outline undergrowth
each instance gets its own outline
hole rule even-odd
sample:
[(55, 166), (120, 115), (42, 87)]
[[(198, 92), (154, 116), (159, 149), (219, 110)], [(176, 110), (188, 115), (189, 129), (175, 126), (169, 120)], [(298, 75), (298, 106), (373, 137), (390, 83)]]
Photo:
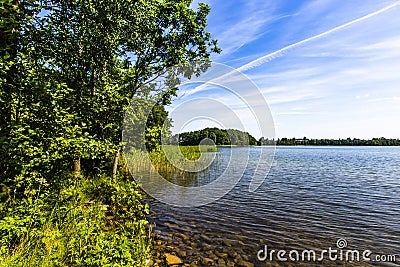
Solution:
[(148, 207), (141, 202), (141, 195), (137, 186), (130, 178), (120, 176), (113, 180), (103, 174), (92, 178), (82, 178), (77, 180), (72, 177), (64, 177), (60, 179), (59, 190), (50, 190), (44, 185), (38, 189), (34, 197), (29, 197), (11, 200), (5, 203), (0, 203), (0, 266), (144, 266), (144, 262), (150, 257), (150, 236), (145, 215), (148, 211)]

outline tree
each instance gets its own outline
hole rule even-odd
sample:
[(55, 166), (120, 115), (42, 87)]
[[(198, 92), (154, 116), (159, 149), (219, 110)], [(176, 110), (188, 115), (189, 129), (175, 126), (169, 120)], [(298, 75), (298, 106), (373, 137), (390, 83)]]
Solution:
[[(191, 1), (155, 0), (144, 1), (112, 0), (96, 1), (92, 0), (52, 1), (9, 1), (2, 0), (5, 15), (1, 27), (1, 37), (5, 36), (6, 52), (2, 51), (3, 66), (19, 64), (21, 70), (17, 76), (10, 66), (2, 70), (1, 96), (2, 110), (1, 137), (3, 157), (0, 166), (8, 166), (1, 175), (5, 177), (16, 177), (24, 172), (20, 166), (41, 176), (56, 170), (67, 170), (74, 166), (76, 176), (80, 176), (80, 170), (89, 173), (96, 169), (104, 169), (114, 162), (114, 168), (118, 162), (124, 113), (133, 95), (149, 94), (145, 85), (149, 79), (166, 68), (181, 63), (189, 62), (208, 61), (212, 52), (220, 52), (216, 42), (205, 29), (209, 6), (200, 3), (197, 11), (190, 8)], [(166, 105), (177, 89), (174, 81), (160, 104)], [(203, 71), (199, 67), (187, 75)]]
[(203, 139), (208, 138), (212, 140), (217, 145), (236, 145), (240, 146), (255, 145), (261, 144), (251, 135), (249, 133), (234, 129), (226, 129), (210, 128), (206, 128), (201, 130), (189, 132), (181, 133), (172, 137), (172, 141), (178, 140), (179, 135), (179, 145), (199, 145)]
[(162, 137), (168, 139), (170, 135), (170, 128), (172, 125), (171, 119), (168, 118), (168, 113), (165, 109), (163, 105), (157, 103), (152, 109), (150, 113), (146, 124), (145, 141), (146, 149), (150, 151), (155, 150), (159, 150), (162, 141)]

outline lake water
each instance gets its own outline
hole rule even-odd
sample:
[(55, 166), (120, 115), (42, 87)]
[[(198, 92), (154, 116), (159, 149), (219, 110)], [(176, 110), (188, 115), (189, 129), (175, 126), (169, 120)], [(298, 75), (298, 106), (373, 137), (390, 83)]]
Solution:
[[(248, 187), (252, 177), (250, 170), (245, 172), (237, 186), (222, 198), (215, 202), (198, 208), (185, 208), (168, 206), (153, 199), (148, 199), (152, 212), (150, 221), (156, 225), (154, 229), (156, 247), (159, 251), (175, 253), (192, 266), (264, 266), (400, 266), (400, 147), (277, 147), (274, 161), (270, 172), (262, 185), (254, 192), (249, 192)], [(397, 254), (397, 262), (356, 261), (349, 256), (351, 260), (329, 259), (326, 254), (323, 261), (301, 261), (302, 250), (316, 250), (317, 259), (322, 250), (337, 249), (337, 241), (341, 238), (347, 240), (347, 246), (340, 249), (345, 252), (349, 250), (358, 250), (361, 256), (365, 250), (370, 250), (371, 254), (367, 256), (373, 260), (379, 255), (388, 256)], [(298, 262), (295, 254), (291, 254), (295, 260), (281, 261), (275, 255), (262, 261), (257, 257), (257, 253), (265, 247), (269, 250), (286, 250), (285, 259), (292, 250), (298, 251), (300, 260)], [(231, 148), (220, 148), (220, 158), (229, 153)], [(265, 148), (252, 146), (250, 156)]]

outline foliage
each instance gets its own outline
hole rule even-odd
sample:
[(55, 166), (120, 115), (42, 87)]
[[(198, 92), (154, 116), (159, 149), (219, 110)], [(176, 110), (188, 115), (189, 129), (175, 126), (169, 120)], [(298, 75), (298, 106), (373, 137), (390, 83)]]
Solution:
[(171, 138), (171, 143), (178, 144), (185, 146), (190, 145), (188, 146), (198, 145), (203, 140), (207, 138), (211, 140), (208, 140), (216, 145), (235, 145), (239, 146), (254, 145), (258, 145), (258, 141), (252, 136), (249, 133), (234, 129), (223, 130), (216, 128), (206, 128), (202, 130), (183, 133), (178, 134)]
[(172, 125), (172, 121), (168, 117), (168, 113), (165, 109), (163, 105), (157, 104), (153, 106), (153, 107), (148, 117), (146, 125), (145, 137), (145, 141), (146, 149), (150, 151), (160, 150), (160, 146), (162, 143), (162, 138), (168, 139), (171, 133), (170, 128)]
[[(34, 190), (43, 179), (51, 185), (60, 172), (71, 170), (75, 161), (79, 160), (83, 174), (92, 176), (102, 170), (110, 169), (114, 157), (121, 146), (121, 133), (125, 110), (133, 96), (151, 96), (151, 92), (157, 89), (153, 86), (145, 86), (149, 79), (164, 69), (179, 63), (209, 61), (210, 53), (219, 51), (215, 41), (205, 29), (209, 6), (199, 3), (198, 11), (191, 9), (189, 1), (156, 0), (146, 1), (123, 1), (111, 0), (99, 1), (21, 1), (1, 0), (3, 17), (0, 28), (2, 40), (0, 81), (1, 87), (0, 101), (1, 105), (0, 140), (2, 157), (0, 162), (2, 190), (2, 199), (7, 198), (6, 191), (24, 195)], [(168, 104), (176, 90), (177, 80), (164, 90), (164, 97), (152, 116), (147, 134), (147, 146), (151, 149), (157, 148), (160, 134), (159, 116), (164, 118), (166, 113), (162, 105)], [(188, 75), (204, 70), (200, 68), (192, 70)]]
[(34, 198), (26, 199), (18, 203), (11, 209), (1, 209), (2, 217), (0, 221), (0, 266), (142, 266), (150, 254), (149, 247), (150, 243), (148, 231), (145, 227), (147, 223), (145, 216), (148, 207), (141, 203), (139, 188), (122, 176), (112, 183), (107, 176), (98, 176), (93, 180), (84, 179), (77, 182), (72, 178), (64, 177), (63, 185), (56, 198), (44, 190), (38, 193)]
[(291, 146), (295, 145), (316, 146), (400, 146), (400, 139), (387, 139), (382, 137), (380, 138), (374, 138), (369, 140), (353, 138), (353, 139), (349, 138), (345, 139), (309, 139), (306, 137), (300, 139), (292, 138), (291, 139), (287, 138), (283, 138), (275, 140), (268, 139), (264, 138), (260, 138), (259, 142), (263, 145), (272, 145)]

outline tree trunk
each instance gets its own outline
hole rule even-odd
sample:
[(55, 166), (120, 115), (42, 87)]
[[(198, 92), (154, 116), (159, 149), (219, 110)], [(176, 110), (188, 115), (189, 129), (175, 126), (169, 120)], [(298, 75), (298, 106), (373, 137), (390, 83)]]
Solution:
[(80, 157), (78, 157), (74, 159), (74, 177), (77, 178), (80, 176), (81, 172), (81, 170)]
[(118, 149), (115, 155), (113, 167), (112, 174), (112, 179), (115, 180), (118, 166), (119, 158), (119, 156), (120, 150)]
[(124, 176), (128, 176), (129, 174), (129, 170), (126, 160), (125, 155), (124, 153), (120, 153), (119, 163), (121, 167), (121, 172), (122, 172)]

